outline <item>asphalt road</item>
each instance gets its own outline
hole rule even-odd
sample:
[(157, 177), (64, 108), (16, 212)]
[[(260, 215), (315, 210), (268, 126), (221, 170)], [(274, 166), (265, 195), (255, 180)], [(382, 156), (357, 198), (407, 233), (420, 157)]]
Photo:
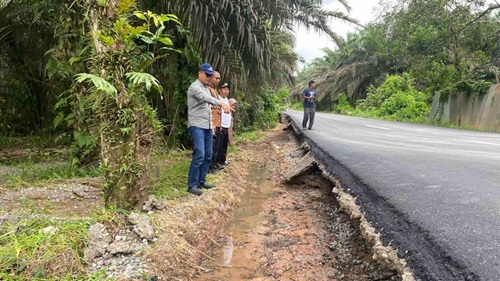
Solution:
[(422, 280), (500, 280), (500, 134), (453, 129), (352, 117), (317, 112), (313, 130), (301, 131), (302, 112), (289, 110), (285, 113), (292, 119), (295, 127), (311, 145), (313, 154), (323, 162), (332, 173), (340, 177), (343, 187), (356, 197), (370, 222), (381, 232), (384, 242), (396, 247), (401, 255), (407, 260), (418, 278)]

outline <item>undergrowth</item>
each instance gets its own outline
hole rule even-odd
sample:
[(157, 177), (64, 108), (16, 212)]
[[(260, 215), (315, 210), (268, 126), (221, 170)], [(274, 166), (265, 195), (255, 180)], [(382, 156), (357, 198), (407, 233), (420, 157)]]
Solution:
[[(0, 280), (10, 280), (14, 281), (33, 280), (106, 280), (106, 273), (102, 270), (91, 274), (86, 271), (86, 267), (83, 261), (83, 254), (88, 236), (88, 227), (95, 222), (102, 222), (113, 225), (119, 224), (116, 219), (121, 216), (123, 211), (112, 209), (94, 210), (92, 216), (87, 218), (65, 220), (52, 218), (42, 214), (30, 200), (21, 202), (18, 212), (11, 213), (0, 213)], [(44, 155), (36, 154), (37, 156), (22, 157), (0, 161), (0, 187), (18, 188), (31, 187), (37, 184), (45, 183), (56, 180), (62, 180), (78, 177), (92, 177), (102, 175), (99, 167), (76, 168), (67, 161), (61, 162), (65, 158), (60, 155)], [(151, 191), (156, 197), (171, 199), (189, 195), (186, 190), (188, 172), (191, 161), (192, 150), (156, 151), (153, 159), (156, 164), (151, 171)], [(260, 139), (266, 132), (257, 131), (234, 136), (236, 144)], [(207, 179), (211, 182), (219, 183), (226, 180), (223, 173), (209, 174)], [(228, 152), (229, 156), (239, 153), (238, 147), (231, 145)]]
[(84, 276), (84, 269), (81, 258), (84, 245), (87, 238), (87, 231), (88, 225), (86, 221), (56, 221), (45, 218), (27, 216), (20, 218), (19, 222), (3, 224), (0, 229), (0, 280), (45, 280), (49, 279), (66, 280), (73, 280)]
[(179, 150), (166, 153), (159, 153), (154, 156), (156, 164), (152, 172), (152, 177), (150, 183), (152, 187), (151, 192), (158, 198), (166, 198), (171, 199), (188, 195), (187, 188), (187, 182), (188, 172), (191, 161), (191, 150)]
[(39, 150), (51, 147), (62, 146), (69, 144), (69, 138), (63, 135), (59, 136), (41, 134), (42, 135), (19, 136), (21, 137), (11, 136), (4, 136), (0, 135), (0, 150), (23, 149)]
[[(258, 131), (246, 132), (239, 135), (235, 136), (235, 143), (238, 144), (243, 142), (244, 141), (256, 141), (263, 137), (266, 133), (266, 132), (262, 130), (263, 131)], [(232, 146), (228, 147), (231, 148), (231, 147)]]
[(10, 220), (0, 225), (0, 280), (10, 280), (14, 281), (29, 280), (105, 280), (105, 271), (100, 271), (90, 274), (86, 271), (83, 259), (83, 253), (88, 235), (88, 227), (97, 221), (109, 224), (116, 224), (120, 216), (117, 210), (104, 210), (97, 212), (90, 218), (71, 220), (54, 219), (35, 214), (30, 210), (24, 213), (18, 213), (11, 216)]
[(6, 172), (0, 174), (0, 185), (12, 189), (23, 187), (38, 185), (48, 182), (75, 178), (92, 177), (96, 177), (102, 175), (99, 167), (92, 166), (86, 167), (77, 167), (68, 162), (44, 163), (38, 163), (31, 161), (26, 162), (21, 162), (12, 167)]

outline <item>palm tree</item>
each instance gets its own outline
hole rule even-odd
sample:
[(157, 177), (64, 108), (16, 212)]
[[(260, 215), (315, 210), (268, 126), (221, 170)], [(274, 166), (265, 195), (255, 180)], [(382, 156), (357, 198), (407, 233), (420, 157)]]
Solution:
[(5, 39), (6, 39), (7, 35), (11, 32), (11, 27), (10, 27), (8, 22), (9, 6), (12, 2), (10, 1), (0, 0), (0, 48), (4, 46), (7, 43)]
[(295, 74), (297, 71), (297, 62), (299, 58), (298, 54), (293, 49), (295, 37), (291, 32), (272, 31), (270, 36), (271, 40), (271, 62), (270, 81), (273, 81), (273, 84), (278, 86), (273, 88), (278, 88), (282, 85), (290, 85), (294, 83)]
[[(335, 51), (328, 48), (322, 48), (324, 55), (323, 57), (314, 59), (304, 70), (299, 73), (298, 79), (298, 83), (292, 89), (292, 93), (300, 93), (303, 89), (307, 87), (309, 81), (314, 80), (321, 89), (324, 85), (326, 77), (331, 71), (337, 67), (339, 59), (339, 52), (335, 50)], [(341, 38), (339, 41), (338, 46), (345, 46), (345, 40)], [(320, 101), (324, 101), (325, 95), (320, 95)]]
[[(145, 8), (161, 13), (172, 13), (178, 15), (181, 22), (188, 26), (196, 45), (202, 52), (203, 56), (219, 70), (223, 77), (230, 77), (230, 81), (239, 81), (244, 82), (246, 77), (251, 74), (252, 80), (261, 82), (270, 77), (270, 73), (273, 56), (273, 50), (270, 32), (292, 32), (295, 24), (301, 24), (308, 28), (324, 32), (337, 41), (338, 37), (328, 25), (328, 20), (334, 18), (352, 22), (357, 22), (342, 13), (321, 10), (321, 4), (325, 1), (311, 0), (287, 0), (283, 1), (269, 0), (265, 1), (245, 0), (236, 1), (224, 0), (217, 1), (213, 0), (197, 1), (171, 0), (169, 1), (144, 1)], [(345, 0), (339, 0), (348, 10), (350, 9)]]
[[(328, 26), (328, 19), (335, 18), (356, 22), (342, 13), (325, 11), (321, 9), (322, 0), (268, 0), (264, 1), (248, 0), (212, 0), (192, 1), (180, 0), (158, 1), (149, 0), (141, 2), (143, 10), (151, 10), (157, 13), (176, 14), (183, 25), (183, 28), (172, 27), (169, 33), (174, 34), (173, 40), (176, 47), (182, 50), (183, 54), (170, 54), (158, 69), (162, 74), (158, 76), (162, 85), (168, 85), (164, 90), (162, 100), (156, 99), (161, 108), (158, 112), (166, 122), (167, 133), (174, 133), (177, 126), (173, 120), (185, 119), (185, 96), (178, 93), (184, 93), (189, 85), (185, 73), (193, 73), (202, 60), (210, 62), (221, 74), (225, 82), (230, 82), (234, 89), (241, 89), (245, 94), (244, 99), (251, 103), (256, 95), (262, 94), (262, 85), (272, 85), (277, 87), (283, 83), (291, 83), (296, 72), (296, 65), (299, 58), (292, 49), (295, 41), (294, 32), (297, 23), (311, 29), (321, 30), (334, 38), (338, 37)], [(338, 1), (349, 8), (343, 0)], [(173, 71), (163, 71), (168, 68)]]
[[(356, 100), (364, 97), (366, 93), (366, 89), (377, 79), (382, 77), (391, 70), (391, 65), (389, 62), (385, 43), (384, 26), (369, 25), (359, 34), (348, 34), (347, 40), (338, 42), (339, 49), (334, 51), (328, 49), (324, 49), (325, 56), (314, 61), (306, 72), (300, 75), (301, 85), (303, 89), (309, 80), (314, 80), (317, 84), (317, 89), (320, 94), (318, 100), (330, 106), (337, 98), (339, 94), (346, 93), (351, 103), (354, 104)], [(295, 93), (301, 90), (298, 88), (294, 88)]]
[(318, 91), (321, 90), (326, 93), (330, 93), (336, 96), (341, 93), (346, 93), (351, 103), (360, 98), (364, 97), (365, 91), (372, 82), (377, 78), (381, 77), (390, 70), (390, 66), (387, 61), (383, 41), (383, 34), (380, 29), (370, 26), (365, 29), (360, 35), (348, 37), (347, 43), (339, 48), (339, 55), (336, 68), (324, 75), (324, 80), (319, 87)]

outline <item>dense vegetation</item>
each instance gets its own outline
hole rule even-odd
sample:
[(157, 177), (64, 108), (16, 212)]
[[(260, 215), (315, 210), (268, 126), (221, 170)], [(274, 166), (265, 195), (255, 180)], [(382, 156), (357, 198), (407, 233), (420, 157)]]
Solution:
[(22, 196), (19, 209), (3, 212), (11, 206), (2, 206), (0, 214), (10, 216), (0, 224), (0, 280), (105, 280), (104, 271), (88, 274), (82, 257), (89, 225), (98, 221), (114, 227), (123, 223), (121, 217), (134, 207), (140, 206), (146, 195), (153, 194), (158, 198), (172, 198), (184, 195), (190, 158), (190, 150), (170, 150), (174, 148), (190, 148), (186, 133), (186, 90), (196, 77), (199, 64), (209, 61), (232, 86), (231, 96), (238, 100), (236, 131), (237, 140), (244, 136), (248, 139), (278, 122), (278, 113), (283, 111), (296, 68), (298, 56), (293, 50), (294, 41), (293, 28), (296, 24), (323, 31), (334, 38), (338, 38), (326, 23), (332, 18), (350, 19), (344, 14), (324, 11), (320, 8), (323, 1), (312, 0), (260, 1), (247, 0), (191, 1), (78, 0), (72, 1), (35, 0), (0, 0), (0, 190), (12, 194), (23, 188), (59, 193), (50, 188), (72, 181), (84, 181), (102, 192), (108, 208), (102, 209), (87, 205), (85, 210), (69, 208), (63, 215), (80, 217), (76, 219), (53, 219), (52, 205), (58, 205), (49, 200), (33, 200)]
[[(208, 60), (222, 73), (223, 80), (233, 85), (231, 95), (238, 100), (236, 131), (248, 139), (276, 123), (294, 84), (298, 56), (293, 50), (295, 25), (302, 25), (329, 35), (338, 45), (338, 50), (325, 50), (325, 57), (316, 60), (300, 73), (295, 91), (302, 89), (309, 79), (319, 81), (320, 109), (372, 117), (418, 121), (428, 114), (430, 100), (434, 92), (481, 91), (499, 79), (500, 55), (499, 5), (485, 6), (479, 1), (425, 0), (399, 0), (376, 21), (343, 40), (327, 24), (331, 18), (355, 22), (346, 14), (321, 10), (322, 0), (241, 0), (169, 1), (95, 0), (58, 1), (48, 0), (0, 0), (0, 164), (0, 189), (14, 192), (20, 188), (44, 186), (72, 178), (105, 176), (105, 184), (99, 178), (94, 185), (101, 186), (109, 208), (91, 211), (92, 215), (81, 220), (55, 220), (45, 216), (33, 200), (22, 198), (18, 220), (0, 225), (0, 280), (104, 280), (104, 271), (88, 276), (82, 261), (88, 226), (96, 221), (117, 223), (119, 216), (142, 200), (147, 193), (169, 198), (183, 196), (190, 158), (189, 149), (166, 153), (163, 148), (184, 148), (190, 145), (186, 135), (186, 89), (195, 78), (199, 64)], [(11, 152), (19, 153), (19, 157), (1, 158)], [(55, 227), (56, 235), (47, 233)], [(347, 8), (345, 1), (338, 0)]]
[[(297, 24), (325, 32), (339, 45), (337, 50), (325, 50), (325, 56), (314, 61), (299, 74), (296, 91), (311, 79), (318, 81), (320, 109), (396, 120), (421, 121), (428, 115), (430, 102), (436, 91), (447, 94), (459, 91), (481, 93), (499, 79), (500, 53), (500, 26), (498, 22), (499, 4), (487, 6), (481, 1), (431, 0), (427, 1), (401, 0), (391, 2), (379, 19), (343, 40), (326, 24), (332, 18), (355, 22), (345, 14), (321, 10), (322, 1), (228, 1), (141, 1), (125, 0), (95, 1), (79, 0), (68, 3), (46, 0), (7, 0), (0, 3), (0, 134), (6, 136), (50, 135), (61, 143), (71, 144), (71, 166), (88, 167), (99, 163), (107, 182), (105, 193), (108, 204), (130, 208), (143, 199), (151, 150), (158, 141), (170, 147), (185, 147), (189, 145), (186, 133), (186, 89), (194, 79), (199, 63), (210, 61), (232, 85), (233, 94), (239, 101), (237, 130), (241, 132), (270, 127), (276, 122), (278, 113), (283, 110), (288, 93), (285, 87), (293, 85), (299, 57), (293, 50), (295, 39), (292, 32)], [(115, 190), (126, 190), (125, 194), (117, 194)]]
[(78, 0), (69, 2), (45, 0), (7, 0), (0, 3), (0, 135), (7, 136), (43, 135), (60, 143), (71, 145), (70, 162), (74, 174), (80, 169), (99, 165), (106, 179), (104, 194), (108, 204), (127, 209), (141, 203), (147, 192), (147, 182), (151, 153), (157, 143), (169, 147), (189, 147), (186, 132), (186, 90), (196, 77), (198, 66), (206, 60), (222, 73), (223, 81), (231, 83), (232, 94), (239, 102), (236, 130), (240, 132), (269, 128), (277, 122), (279, 112), (283, 111), (288, 93), (285, 87), (293, 83), (298, 57), (293, 50), (294, 41), (293, 30), (297, 24), (327, 33), (335, 40), (340, 40), (327, 24), (331, 18), (352, 21), (348, 16), (338, 12), (329, 12), (321, 9), (322, 1), (257, 1), (250, 0), (192, 1)]
[(429, 105), (436, 91), (440, 91), (444, 95), (460, 92), (482, 94), (494, 83), (499, 83), (500, 71), (500, 7), (499, 3), (487, 5), (482, 1), (430, 0), (426, 1), (406, 0), (396, 0), (384, 9), (378, 20), (361, 29), (358, 33), (348, 35), (347, 39), (341, 41), (336, 50), (324, 50), (324, 56), (315, 60), (300, 73), (298, 87), (294, 88), (296, 93), (307, 85), (307, 81), (312, 79), (317, 81), (317, 88), (320, 95), (320, 109), (366, 116), (403, 120), (422, 121), (427, 117)]

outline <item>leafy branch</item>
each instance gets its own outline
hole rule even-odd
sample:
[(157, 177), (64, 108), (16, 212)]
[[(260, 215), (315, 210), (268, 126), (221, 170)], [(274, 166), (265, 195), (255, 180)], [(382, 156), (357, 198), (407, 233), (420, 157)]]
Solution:
[(151, 89), (152, 85), (154, 89), (161, 93), (163, 89), (159, 83), (158, 79), (151, 75), (152, 74), (141, 72), (130, 72), (125, 74), (125, 76), (132, 84), (133, 85), (139, 85), (144, 84), (148, 91)]
[(98, 91), (102, 91), (110, 95), (116, 95), (117, 93), (117, 89), (109, 82), (105, 79), (101, 77), (92, 74), (86, 73), (82, 73), (75, 75), (76, 77), (76, 82), (79, 83), (87, 82), (91, 82)]

